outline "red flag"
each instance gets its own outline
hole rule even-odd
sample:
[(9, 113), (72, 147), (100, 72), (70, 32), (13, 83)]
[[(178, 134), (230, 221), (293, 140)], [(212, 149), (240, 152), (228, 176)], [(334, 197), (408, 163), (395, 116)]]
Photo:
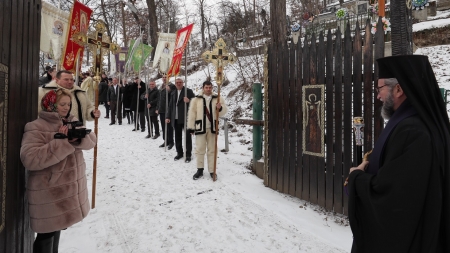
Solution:
[(176, 40), (175, 47), (172, 60), (171, 65), (168, 72), (168, 76), (175, 76), (179, 74), (180, 67), (183, 54), (193, 28), (193, 24), (191, 24), (177, 31), (177, 35)]
[(76, 73), (76, 60), (79, 54), (82, 59), (84, 47), (74, 42), (72, 38), (72, 35), (77, 32), (86, 33), (88, 32), (88, 28), (92, 11), (91, 9), (77, 1), (74, 1), (74, 5), (71, 11), (69, 19), (69, 31), (68, 31), (65, 45), (64, 52), (62, 59), (62, 64), (63, 68), (67, 70)]

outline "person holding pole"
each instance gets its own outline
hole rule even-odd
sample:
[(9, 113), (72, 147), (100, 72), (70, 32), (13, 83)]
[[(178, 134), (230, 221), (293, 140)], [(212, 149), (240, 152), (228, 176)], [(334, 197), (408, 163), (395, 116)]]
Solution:
[(173, 128), (169, 125), (167, 128), (167, 122), (165, 122), (165, 116), (169, 106), (170, 93), (176, 90), (175, 85), (167, 81), (167, 77), (165, 75), (162, 77), (163, 83), (159, 91), (159, 95), (157, 107), (155, 112), (159, 115), (163, 136), (164, 142), (159, 147), (163, 148), (166, 147), (170, 150), (174, 145)]
[[(61, 88), (67, 91), (71, 94), (72, 104), (70, 113), (74, 115), (79, 121), (83, 122), (84, 127), (86, 125), (86, 121), (92, 121), (96, 118), (100, 118), (101, 114), (100, 110), (96, 110), (94, 106), (87, 96), (85, 91), (84, 91), (79, 87), (74, 84), (74, 79), (73, 75), (70, 71), (64, 70), (59, 70), (56, 75), (56, 79), (52, 81), (44, 87), (39, 87), (39, 91), (38, 102), (43, 98), (45, 94), (52, 90), (56, 89)], [(40, 105), (38, 108), (38, 113), (42, 110)]]
[(123, 93), (122, 98), (123, 102), (124, 114), (126, 117), (129, 125), (130, 124), (134, 123), (134, 120), (133, 111), (131, 111), (131, 106), (133, 94), (132, 93), (132, 84), (133, 84), (131, 80), (130, 79), (128, 83), (125, 77), (122, 81), (123, 87), (122, 86)]
[(132, 94), (131, 101), (131, 106), (130, 110), (135, 112), (134, 113), (134, 118), (135, 128), (131, 131), (136, 131), (140, 129), (141, 126), (141, 132), (145, 132), (145, 98), (144, 98), (146, 90), (146, 85), (139, 77), (135, 77), (134, 79), (134, 83), (130, 86), (130, 93)]
[[(215, 147), (215, 134), (218, 134), (218, 129), (215, 128), (216, 126), (215, 122), (219, 120), (218, 117), (224, 116), (227, 112), (226, 102), (222, 96), (218, 102), (218, 95), (213, 92), (213, 84), (209, 81), (205, 81), (203, 84), (202, 90), (196, 97), (192, 99), (188, 114), (187, 128), (190, 133), (196, 135), (196, 145), (195, 152), (197, 159), (197, 171), (192, 178), (196, 180), (203, 176), (204, 164), (204, 157), (207, 153), (207, 159), (208, 171), (213, 179), (214, 167), (214, 150), (218, 147)], [(218, 109), (219, 115), (216, 114), (216, 108)]]
[[(176, 78), (175, 85), (177, 90), (171, 93), (169, 108), (166, 115), (166, 122), (171, 124), (174, 129), (175, 133), (175, 143), (177, 154), (174, 158), (175, 162), (183, 157), (183, 151), (182, 138), (183, 130), (185, 126), (185, 122), (186, 116), (185, 111), (187, 111), (191, 99), (195, 97), (194, 93), (191, 89), (184, 87), (184, 81), (180, 78)], [(192, 160), (192, 141), (191, 134), (185, 134), (186, 144), (186, 158), (185, 162), (188, 163)]]
[[(145, 137), (148, 138), (156, 139), (160, 136), (159, 132), (158, 117), (156, 112), (157, 104), (158, 104), (159, 92), (157, 88), (156, 89), (156, 84), (154, 80), (151, 80), (148, 85), (147, 93), (146, 93), (145, 97), (147, 100), (147, 109), (148, 113), (146, 114), (148, 121), (148, 135)], [(155, 131), (153, 137), (152, 136), (152, 128)]]
[(110, 107), (107, 102), (107, 94), (109, 86), (108, 78), (107, 77), (105, 73), (103, 73), (101, 77), (101, 80), (98, 86), (99, 88), (99, 103), (104, 105), (106, 112), (106, 116), (103, 118), (109, 118), (109, 115)]
[(119, 125), (123, 124), (122, 123), (122, 112), (120, 96), (121, 94), (121, 86), (117, 77), (112, 78), (112, 84), (109, 88), (107, 94), (107, 102), (110, 107), (111, 111), (111, 123), (108, 125), (114, 125), (116, 122), (116, 114), (117, 116), (117, 120)]

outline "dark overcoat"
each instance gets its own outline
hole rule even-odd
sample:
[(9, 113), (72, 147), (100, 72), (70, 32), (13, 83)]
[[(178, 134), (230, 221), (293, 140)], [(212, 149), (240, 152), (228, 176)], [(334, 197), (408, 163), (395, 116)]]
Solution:
[[(182, 100), (185, 96), (185, 91), (186, 87), (183, 87), (181, 91), (179, 98), (178, 95), (178, 91), (176, 90), (170, 94), (169, 107), (168, 111), (166, 114), (166, 119), (170, 119), (172, 127), (175, 127), (175, 121), (176, 109), (178, 109), (178, 118), (177, 123), (180, 124), (184, 124), (185, 118), (185, 106), (186, 108), (186, 114), (188, 113), (190, 101), (189, 103), (186, 103)], [(190, 100), (195, 97), (195, 95), (191, 88), (187, 88), (187, 96)]]
[(130, 110), (132, 99), (132, 89), (131, 84), (132, 84), (131, 82), (122, 87), (123, 95), (123, 105), (125, 110)]
[[(138, 86), (137, 83), (134, 82), (130, 85), (131, 101), (130, 107), (132, 111), (136, 111), (136, 107), (138, 103), (138, 112), (144, 112), (145, 106), (145, 100), (144, 96), (146, 91), (146, 85), (145, 83), (141, 81), (140, 83), (140, 87), (138, 90)], [(138, 91), (139, 93), (139, 101), (138, 98)], [(138, 100), (139, 102), (139, 103), (137, 102)]]
[[(166, 113), (167, 110), (166, 105), (166, 95), (167, 91), (165, 86), (164, 86), (160, 89), (159, 90), (159, 97), (158, 101), (157, 108), (159, 114)], [(169, 83), (169, 86), (171, 90), (167, 96), (167, 100), (171, 101), (170, 100), (171, 92), (175, 91), (176, 89), (175, 85), (171, 83)], [(169, 103), (168, 101), (167, 103)], [(167, 106), (168, 108), (168, 105)]]
[(147, 89), (148, 99), (147, 98), (147, 103), (151, 105), (150, 109), (148, 109), (150, 116), (157, 116), (156, 112), (155, 112), (157, 107), (159, 96), (159, 92), (157, 88), (156, 87), (153, 89)]
[(107, 80), (103, 79), (99, 84), (99, 102), (107, 102), (107, 97), (108, 85)]

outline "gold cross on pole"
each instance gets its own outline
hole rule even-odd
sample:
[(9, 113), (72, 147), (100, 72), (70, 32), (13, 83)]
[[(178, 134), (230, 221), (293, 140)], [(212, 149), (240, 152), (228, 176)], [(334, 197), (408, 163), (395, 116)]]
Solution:
[[(233, 54), (227, 52), (226, 48), (226, 44), (221, 37), (215, 44), (216, 47), (211, 51), (207, 51), (202, 54), (202, 58), (207, 62), (210, 62), (214, 64), (216, 68), (216, 77), (215, 79), (218, 86), (218, 94), (217, 103), (220, 103), (220, 88), (223, 81), (223, 68), (227, 65), (235, 62), (236, 58)], [(216, 136), (215, 134), (214, 164), (213, 181), (216, 181), (217, 177), (216, 178), (217, 160), (217, 147), (219, 128), (218, 129), (219, 119), (218, 121), (219, 110), (216, 105), (216, 119), (212, 119), (215, 121)]]
[[(98, 85), (101, 79), (100, 76), (100, 72), (102, 68), (102, 57), (104, 52), (106, 53), (110, 50), (114, 55), (120, 51), (120, 47), (115, 43), (109, 42), (109, 38), (106, 33), (106, 27), (104, 21), (98, 20), (95, 26), (95, 30), (94, 36), (89, 36), (86, 34), (80, 33), (76, 33), (72, 36), (73, 41), (83, 46), (89, 45), (91, 49), (95, 56), (93, 69), (95, 73), (94, 81), (95, 81), (94, 88), (95, 86), (95, 111), (97, 111), (99, 102), (98, 99)], [(96, 208), (95, 207), (96, 185), (97, 150), (97, 145), (95, 145), (94, 150), (93, 168), (92, 185), (92, 209)], [(94, 122), (94, 132), (98, 140), (98, 119), (99, 118), (95, 117)]]
[(98, 20), (95, 26), (95, 31), (92, 37), (87, 35), (88, 34), (78, 33), (74, 34), (74, 41), (79, 44), (84, 46), (88, 44), (94, 54), (93, 65), (94, 65), (93, 69), (96, 75), (96, 76), (100, 76), (100, 72), (102, 68), (102, 55), (110, 50), (114, 55), (120, 51), (120, 47), (115, 43), (109, 42), (109, 38), (106, 33), (106, 28), (105, 24), (102, 20)]
[(233, 54), (229, 53), (228, 52), (226, 48), (226, 44), (222, 38), (220, 38), (215, 44), (215, 48), (211, 51), (207, 51), (202, 54), (202, 58), (207, 62), (212, 62), (215, 66), (217, 71), (215, 80), (220, 90), (220, 85), (222, 84), (223, 80), (223, 68), (227, 65), (235, 62), (236, 58)]

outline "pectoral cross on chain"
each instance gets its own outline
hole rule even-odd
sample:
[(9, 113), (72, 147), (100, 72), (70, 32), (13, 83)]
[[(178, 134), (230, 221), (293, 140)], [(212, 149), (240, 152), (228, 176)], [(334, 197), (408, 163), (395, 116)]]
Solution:
[(226, 49), (226, 44), (222, 38), (220, 38), (215, 44), (215, 48), (211, 51), (207, 51), (202, 54), (202, 58), (207, 62), (212, 62), (215, 66), (217, 71), (216, 76), (216, 84), (221, 85), (223, 81), (223, 68), (227, 65), (235, 62), (236, 58), (233, 54), (229, 53)]

